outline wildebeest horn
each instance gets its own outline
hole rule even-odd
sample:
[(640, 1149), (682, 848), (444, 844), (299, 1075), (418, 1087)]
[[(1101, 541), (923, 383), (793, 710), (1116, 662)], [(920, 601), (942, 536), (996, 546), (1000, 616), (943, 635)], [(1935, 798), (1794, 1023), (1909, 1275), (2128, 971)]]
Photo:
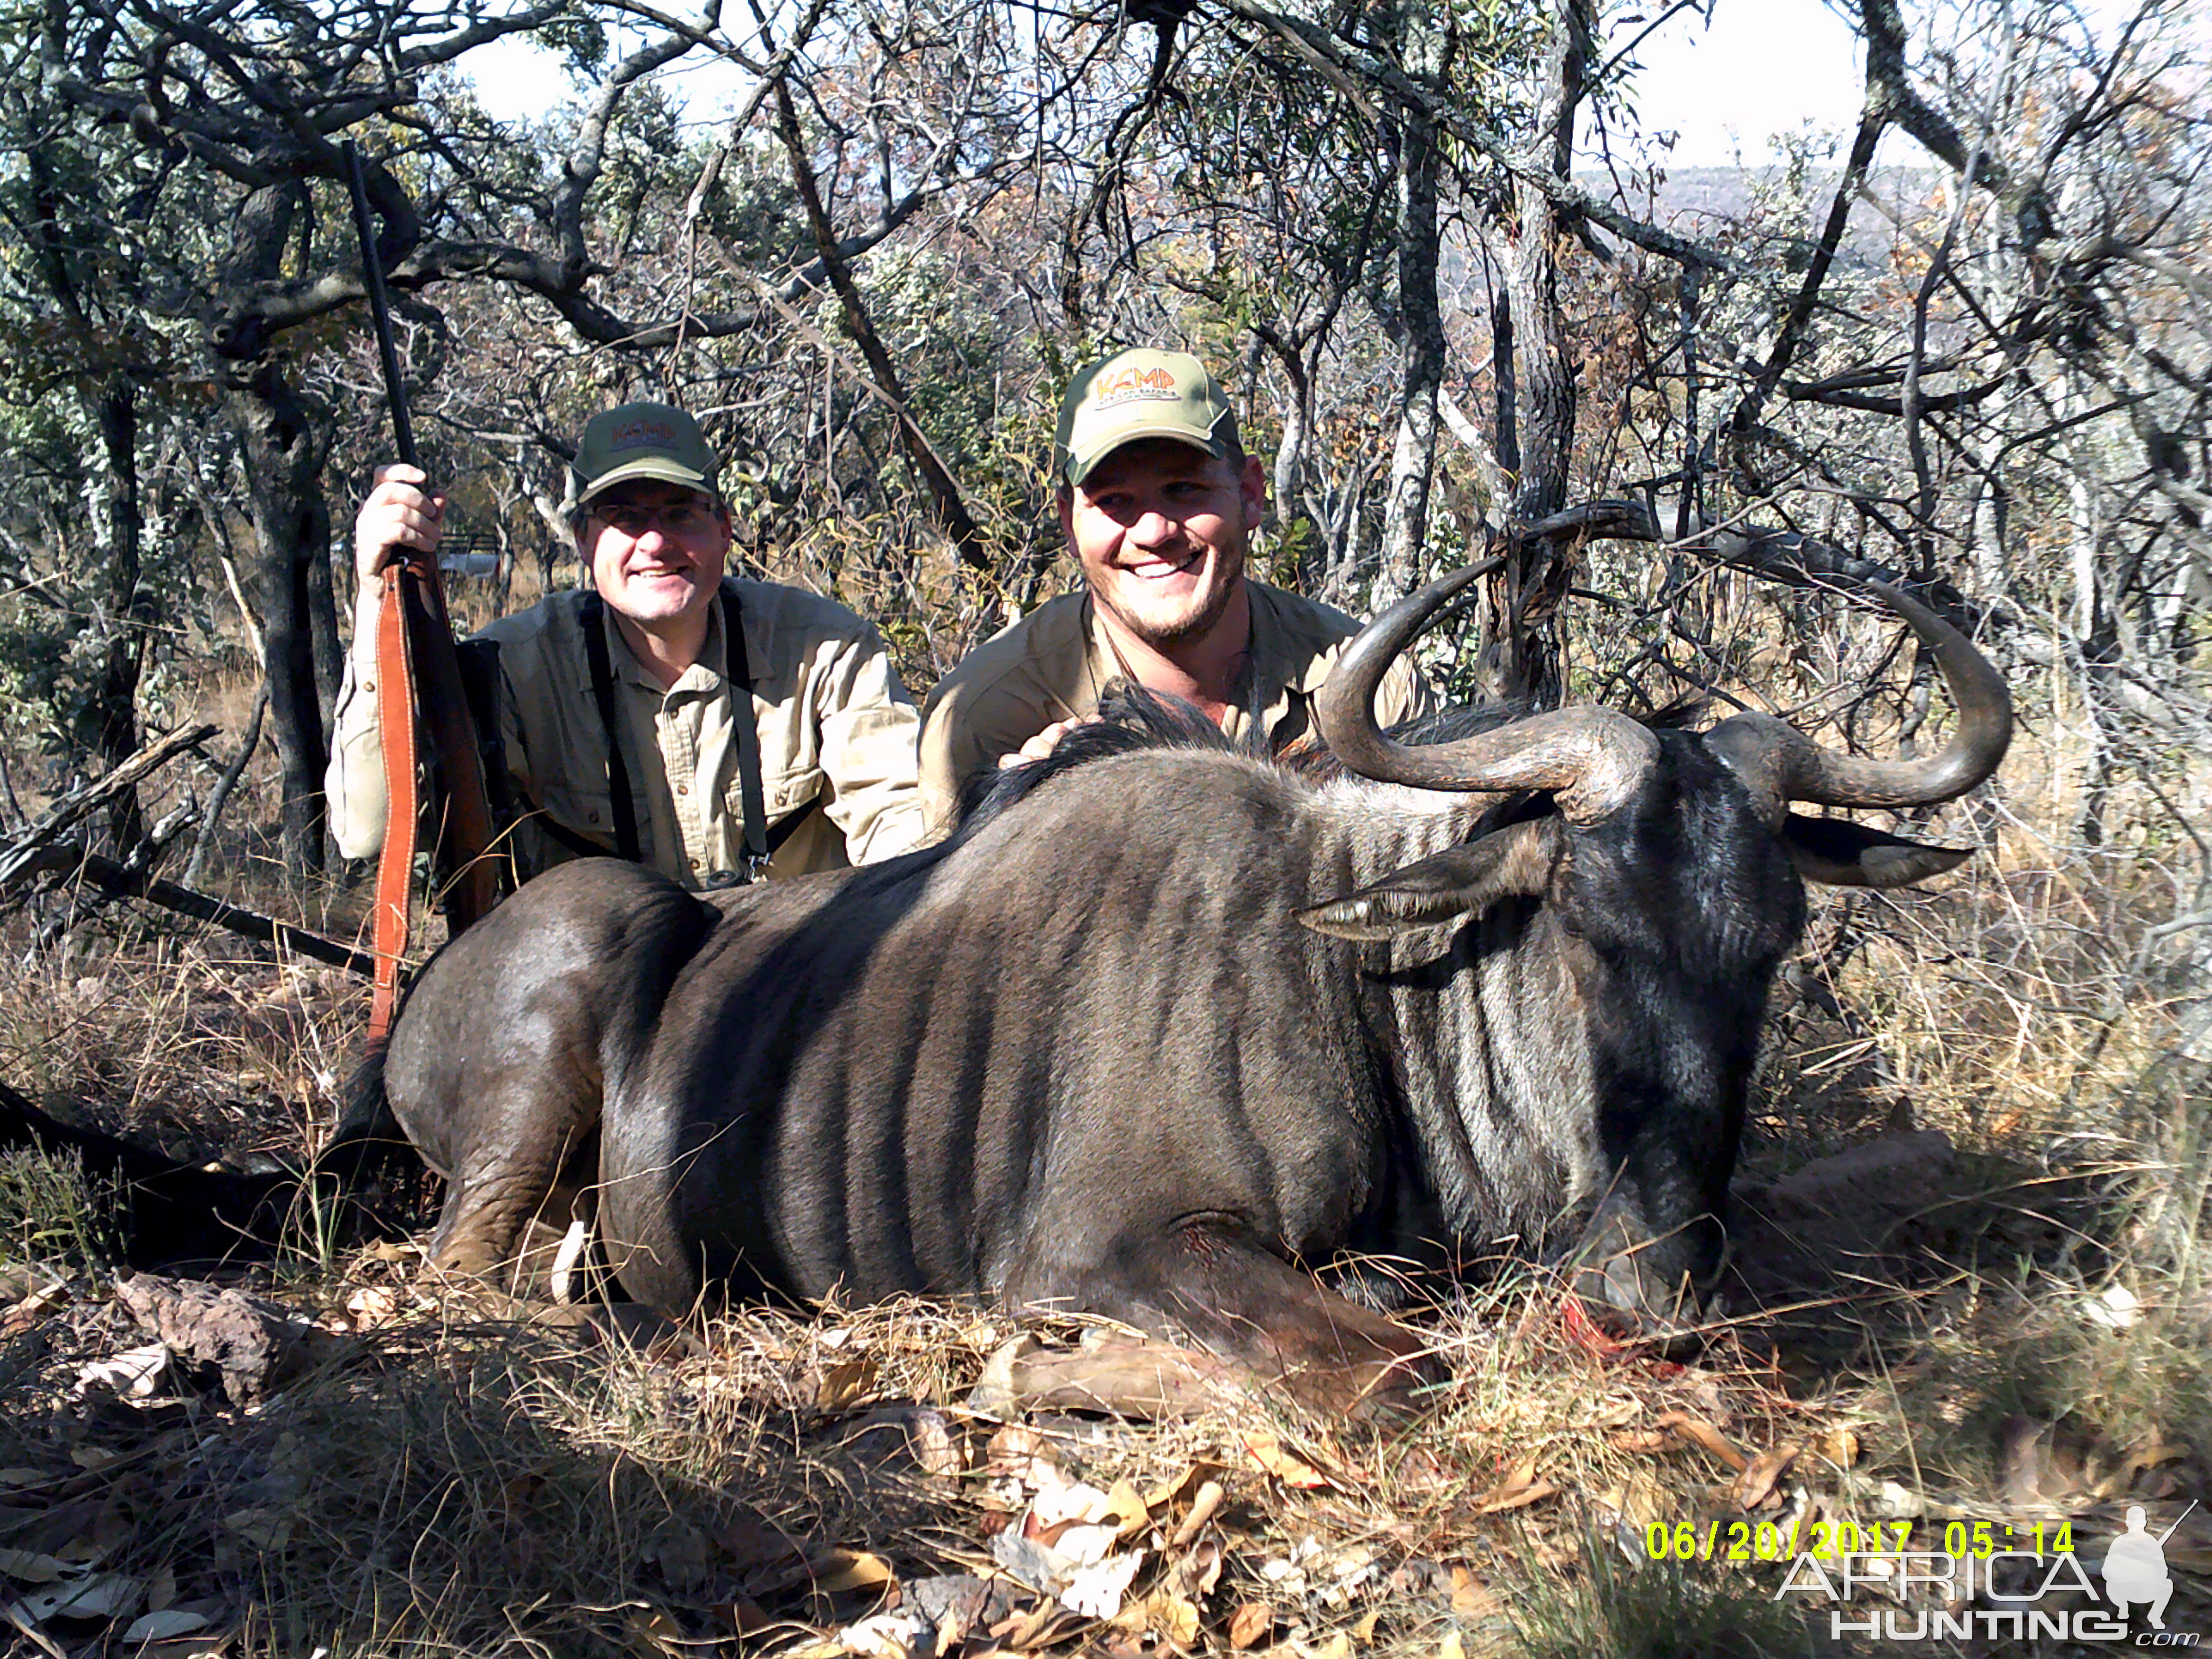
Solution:
[(1373, 716), (1373, 694), (1390, 664), (1449, 600), (1504, 563), (1492, 558), (1443, 577), (1379, 615), (1347, 644), (1316, 699), (1316, 726), (1329, 748), (1347, 768), (1369, 778), (1429, 788), (1466, 792), (1554, 791), (1564, 817), (1584, 823), (1604, 817), (1628, 800), (1659, 751), (1656, 739), (1645, 727), (1618, 712), (1588, 705), (1530, 715), (1487, 732), (1443, 744), (1410, 746), (1397, 743), (1382, 732)]
[(1751, 787), (1765, 793), (1776, 809), (1792, 800), (1844, 808), (1905, 807), (1948, 802), (1973, 788), (1993, 774), (2008, 747), (2012, 726), (2010, 696), (1996, 670), (1956, 628), (1910, 597), (1886, 584), (1869, 581), (1866, 585), (1908, 624), (1935, 659), (1959, 714), (1958, 727), (1948, 747), (1926, 760), (1878, 761), (1828, 750), (1781, 720), (1753, 712), (1735, 715), (1714, 728), (1707, 738)]

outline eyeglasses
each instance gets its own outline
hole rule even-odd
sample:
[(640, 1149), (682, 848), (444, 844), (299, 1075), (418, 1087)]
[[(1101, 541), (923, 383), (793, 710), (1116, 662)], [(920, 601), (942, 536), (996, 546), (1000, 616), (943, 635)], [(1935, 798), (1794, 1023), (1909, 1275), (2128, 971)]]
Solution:
[(683, 538), (703, 533), (717, 522), (718, 508), (698, 501), (683, 501), (650, 508), (624, 502), (592, 507), (591, 514), (628, 539), (640, 539), (657, 525), (665, 536)]

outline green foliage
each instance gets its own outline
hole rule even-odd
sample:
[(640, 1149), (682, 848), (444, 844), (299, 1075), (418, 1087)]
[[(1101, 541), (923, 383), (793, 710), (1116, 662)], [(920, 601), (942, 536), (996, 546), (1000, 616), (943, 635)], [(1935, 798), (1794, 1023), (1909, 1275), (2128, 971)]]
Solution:
[[(76, 394), (64, 391), (12, 416), (8, 451), (0, 457), (0, 568), (9, 579), (0, 595), (0, 734), (74, 760), (98, 751), (101, 725), (111, 717), (106, 683), (112, 653), (120, 647), (137, 656), (136, 696), (141, 712), (159, 720), (166, 710), (170, 665), (194, 625), (210, 633), (200, 510), (183, 470), (194, 463), (181, 444), (203, 435), (185, 424), (185, 409), (166, 413), (156, 404), (134, 448), (143, 522), (134, 603), (118, 615), (111, 574), (113, 554), (101, 495), (106, 462), (89, 415)], [(159, 618), (149, 626), (141, 609)]]
[(33, 1147), (13, 1147), (0, 1152), (0, 1262), (44, 1265), (69, 1272), (111, 1273), (121, 1261), (119, 1237), (112, 1218), (121, 1195), (88, 1179), (76, 1152), (52, 1153)]
[(757, 129), (744, 134), (726, 156), (716, 185), (702, 204), (702, 225), (720, 240), (740, 264), (767, 275), (805, 232), (805, 217), (792, 192), (787, 161), (780, 143), (769, 132)]
[(537, 39), (544, 46), (561, 52), (570, 73), (580, 76), (594, 74), (605, 64), (609, 52), (609, 40), (605, 24), (587, 12), (579, 11), (556, 19), (538, 31)]
[(49, 752), (66, 754), (82, 699), (68, 685), (66, 670), (71, 639), (62, 633), (52, 613), (31, 611), (19, 598), (0, 605), (0, 706), (10, 739), (19, 743), (27, 738)]

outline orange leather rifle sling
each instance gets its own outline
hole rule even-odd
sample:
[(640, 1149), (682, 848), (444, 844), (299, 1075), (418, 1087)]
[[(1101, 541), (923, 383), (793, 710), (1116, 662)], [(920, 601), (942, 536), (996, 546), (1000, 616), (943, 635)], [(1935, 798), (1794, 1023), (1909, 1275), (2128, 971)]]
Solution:
[[(376, 626), (377, 700), (387, 801), (387, 822), (376, 881), (373, 933), (376, 974), (368, 1031), (372, 1042), (387, 1036), (397, 1007), (400, 971), (409, 939), (414, 866), (425, 817), (435, 825), (436, 869), (451, 874), (446, 901), (449, 937), (480, 919), (497, 902), (494, 866), (488, 854), (493, 832), (479, 750), (434, 557), (400, 548), (385, 569)], [(350, 140), (343, 147), (362, 261), (364, 288), (378, 341), (398, 457), (409, 465), (418, 465), (360, 156)], [(434, 766), (424, 768), (422, 739), (426, 736)], [(427, 777), (443, 787), (421, 787)]]
[[(397, 1006), (399, 973), (410, 937), (413, 868), (426, 817), (435, 828), (435, 870), (451, 874), (445, 897), (449, 938), (488, 914), (497, 900), (494, 861), (487, 855), (493, 835), (477, 743), (434, 560), (417, 555), (388, 565), (376, 623), (377, 696), (388, 806), (375, 890), (374, 943), (376, 971), (370, 1021), (370, 1040), (380, 1041), (388, 1034)], [(422, 738), (427, 736), (434, 766), (422, 765)], [(419, 787), (435, 780), (443, 790)]]

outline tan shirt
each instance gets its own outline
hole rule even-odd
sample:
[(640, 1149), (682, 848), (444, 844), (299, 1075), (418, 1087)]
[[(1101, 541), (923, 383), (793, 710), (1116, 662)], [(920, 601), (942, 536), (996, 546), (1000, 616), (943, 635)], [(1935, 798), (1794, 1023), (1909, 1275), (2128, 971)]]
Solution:
[[(757, 738), (767, 830), (807, 813), (774, 855), (768, 873), (781, 876), (879, 860), (911, 849), (922, 832), (915, 775), (916, 714), (873, 627), (839, 605), (794, 587), (732, 578), (752, 684), (750, 715)], [(500, 733), (514, 825), (506, 836), (522, 879), (580, 854), (544, 830), (545, 820), (612, 854), (616, 836), (605, 725), (593, 690), (582, 624), (586, 592), (574, 589), (492, 623), (475, 637), (498, 644)], [(664, 691), (630, 651), (605, 606), (600, 609), (642, 861), (689, 886), (712, 885), (743, 866), (743, 798), (730, 685), (721, 603), (715, 604), (699, 659)], [(326, 790), (331, 830), (346, 857), (367, 857), (381, 848), (386, 816), (373, 639), (356, 639), (339, 701)]]
[[(957, 818), (961, 789), (1049, 724), (1093, 714), (1109, 682), (1125, 677), (1086, 589), (1052, 600), (979, 646), (935, 686), (923, 708), (920, 787), (930, 836), (943, 835)], [(1224, 728), (1231, 738), (1243, 742), (1255, 729), (1265, 733), (1270, 752), (1279, 752), (1312, 730), (1312, 701), (1346, 641), (1360, 625), (1337, 610), (1281, 589), (1249, 580), (1252, 647)], [(1437, 699), (1415, 670), (1403, 658), (1391, 666), (1376, 694), (1377, 715), (1385, 725), (1432, 711)]]

